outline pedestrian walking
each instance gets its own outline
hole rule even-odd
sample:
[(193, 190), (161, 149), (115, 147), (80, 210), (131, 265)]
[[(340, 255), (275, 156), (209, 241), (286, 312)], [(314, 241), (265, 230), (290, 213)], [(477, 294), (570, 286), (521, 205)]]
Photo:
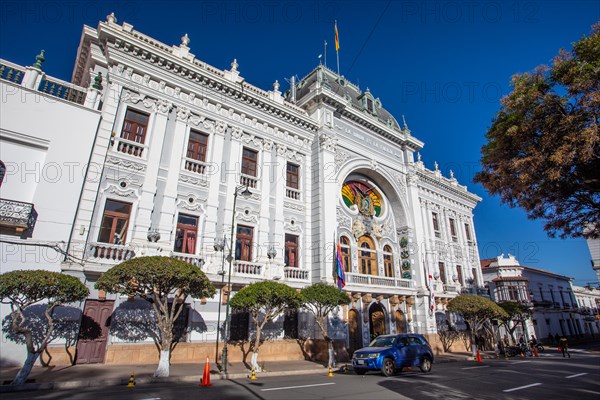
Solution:
[(568, 350), (568, 341), (566, 337), (562, 336), (559, 341), (559, 348), (561, 351), (564, 359), (565, 357), (566, 354), (570, 359), (570, 354)]

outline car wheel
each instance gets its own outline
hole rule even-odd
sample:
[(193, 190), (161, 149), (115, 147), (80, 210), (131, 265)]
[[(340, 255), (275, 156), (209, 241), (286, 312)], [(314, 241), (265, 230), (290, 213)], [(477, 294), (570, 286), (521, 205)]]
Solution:
[(425, 373), (429, 373), (430, 372), (432, 368), (432, 364), (430, 358), (426, 356), (425, 356), (422, 361), (421, 365), (420, 366), (421, 371)]
[(393, 375), (395, 371), (395, 366), (393, 360), (389, 358), (385, 358), (387, 359), (384, 359), (381, 371), (384, 376), (388, 377)]
[(364, 375), (367, 371), (364, 369), (356, 369), (355, 367), (354, 372), (358, 375)]

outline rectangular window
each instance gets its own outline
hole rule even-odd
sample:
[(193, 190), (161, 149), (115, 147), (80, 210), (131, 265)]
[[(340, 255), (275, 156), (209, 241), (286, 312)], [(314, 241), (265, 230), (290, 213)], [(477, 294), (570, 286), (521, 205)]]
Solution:
[(246, 261), (250, 262), (252, 259), (253, 232), (253, 228), (248, 226), (238, 225), (237, 228), (235, 255), (236, 260)]
[(435, 237), (439, 237), (438, 238), (441, 236), (439, 230), (439, 225), (438, 214), (434, 212), (433, 214), (432, 212), (432, 220)]
[(131, 204), (123, 202), (107, 199), (106, 202), (98, 238), (99, 242), (105, 243), (124, 244), (126, 241), (126, 236), (131, 209)]
[(289, 234), (285, 234), (285, 255), (284, 253), (285, 261), (285, 265), (289, 267), (299, 267), (298, 258), (298, 236)]
[(241, 173), (245, 175), (256, 177), (257, 175), (257, 159), (258, 155), (257, 151), (252, 150), (247, 148), (243, 148), (242, 158)]
[(439, 262), (438, 264), (439, 268), (439, 272), (441, 281), (445, 284), (446, 284), (446, 279), (445, 266), (443, 262)]
[(472, 268), (472, 276), (474, 281), (474, 285), (477, 285), (477, 270), (476, 268)]
[(347, 237), (343, 236), (340, 239), (340, 245), (342, 262), (344, 269), (345, 272), (350, 273), (351, 271), (350, 245), (349, 239)]
[(468, 242), (470, 242), (472, 241), (471, 236), (470, 228), (469, 224), (465, 223), (464, 225), (466, 238)]
[(462, 269), (463, 268), (459, 265), (457, 265), (456, 268), (457, 272), (457, 276), (458, 282), (459, 283), (462, 285), (464, 285)]
[(287, 164), (286, 173), (286, 185), (288, 188), (299, 189), (299, 166), (288, 162)]
[(179, 214), (176, 232), (174, 248), (175, 252), (190, 254), (195, 254), (195, 250), (197, 239), (198, 217), (183, 214)]
[(450, 231), (453, 243), (458, 241), (456, 229), (455, 224), (455, 220), (451, 218), (449, 220)]
[(202, 161), (202, 162), (206, 161), (206, 155), (208, 140), (208, 135), (202, 133), (197, 131), (191, 130), (188, 142), (187, 157), (195, 160)]
[(128, 109), (126, 113), (121, 135), (121, 138), (137, 143), (144, 144), (146, 132), (148, 124), (149, 116), (148, 114), (142, 113), (132, 109)]

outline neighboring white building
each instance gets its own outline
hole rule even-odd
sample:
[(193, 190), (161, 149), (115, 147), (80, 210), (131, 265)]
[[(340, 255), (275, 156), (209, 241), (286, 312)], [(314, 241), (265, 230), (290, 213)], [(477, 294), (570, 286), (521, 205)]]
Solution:
[[(84, 180), (101, 113), (93, 109), (96, 105), (96, 90), (83, 88), (46, 76), (41, 69), (42, 54), (34, 66), (25, 68), (0, 60), (0, 208), (0, 273), (21, 269), (44, 269), (59, 272), (64, 260)], [(3, 331), (0, 355), (0, 366), (21, 363), (25, 358), (25, 349), (7, 339)], [(0, 320), (4, 319), (10, 312), (10, 306), (2, 304), (0, 308)]]
[[(153, 344), (129, 345), (127, 337), (107, 328), (114, 309), (126, 315), (132, 303), (93, 289), (99, 275), (123, 260), (142, 255), (162, 255), (180, 258), (198, 266), (223, 293), (211, 299), (186, 299), (187, 311), (182, 322), (193, 329), (177, 347), (173, 360), (191, 361), (215, 346), (217, 321), (223, 326), (227, 268), (221, 243), (230, 241), (234, 217), (235, 255), (231, 276), (233, 293), (249, 283), (267, 279), (277, 280), (299, 289), (317, 281), (336, 284), (336, 248), (339, 240), (347, 294), (353, 303), (338, 310), (330, 320), (329, 335), (351, 351), (368, 344), (372, 335), (410, 331), (425, 334), (435, 343), (436, 333), (435, 312), (443, 312), (447, 301), (463, 291), (483, 288), (472, 210), (480, 200), (452, 176), (444, 177), (436, 164), (433, 170), (427, 169), (417, 153), (424, 144), (383, 108), (382, 101), (323, 66), (318, 66), (283, 95), (276, 80), (268, 92), (247, 83), (234, 59), (229, 70), (220, 70), (194, 58), (186, 34), (180, 45), (170, 46), (144, 35), (111, 15), (96, 28), (84, 27), (73, 75), (73, 83), (88, 88), (99, 72), (106, 78), (100, 104), (101, 117), (89, 163), (103, 167), (85, 181), (74, 218), (69, 219), (68, 259), (62, 263), (62, 271), (78, 276), (92, 291), (84, 306), (84, 325), (89, 322), (102, 326), (101, 340), (80, 340), (77, 349), (77, 363), (105, 362), (110, 363), (152, 362), (157, 355)], [(271, 334), (281, 337), (315, 336), (305, 314), (287, 314), (275, 323)], [(248, 315), (232, 313), (231, 340), (248, 338)], [(239, 196), (234, 210), (234, 194), (239, 187), (246, 187), (253, 193), (249, 199)], [(281, 348), (270, 357), (295, 357)]]
[(583, 334), (588, 337), (598, 338), (600, 335), (600, 289), (589, 286), (585, 287), (577, 286), (573, 286), (573, 290), (579, 309), (580, 320), (583, 327)]
[(506, 259), (503, 254), (495, 259), (487, 259), (481, 261), (484, 280), (488, 286), (492, 300), (497, 302), (508, 301), (515, 301), (520, 302), (532, 308), (533, 314), (531, 320), (526, 323), (526, 332), (518, 331), (529, 337), (534, 329), (536, 338), (547, 339), (549, 335), (570, 336), (583, 336), (587, 331), (584, 326), (585, 314), (581, 314), (581, 307), (578, 303), (572, 285), (572, 278), (535, 268), (520, 265), (519, 261), (509, 254)]

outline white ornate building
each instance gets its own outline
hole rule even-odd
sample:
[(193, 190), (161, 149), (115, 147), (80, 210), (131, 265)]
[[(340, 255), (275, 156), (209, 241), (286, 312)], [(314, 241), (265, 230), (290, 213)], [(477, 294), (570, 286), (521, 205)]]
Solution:
[[(443, 311), (448, 300), (464, 290), (483, 286), (473, 219), (473, 209), (481, 199), (452, 177), (444, 177), (436, 164), (433, 170), (426, 168), (417, 152), (424, 146), (411, 132), (404, 121), (401, 125), (383, 106), (381, 100), (320, 65), (282, 94), (277, 80), (269, 92), (247, 83), (235, 59), (228, 70), (219, 70), (194, 57), (186, 34), (179, 45), (166, 45), (133, 29), (129, 23), (119, 24), (113, 14), (95, 28), (84, 27), (72, 79), (74, 84), (89, 88), (100, 73), (104, 80), (98, 108), (102, 116), (89, 162), (100, 167), (97, 179), (85, 179), (69, 242), (69, 254), (85, 262), (63, 262), (61, 270), (80, 277), (92, 291), (84, 307), (83, 331), (86, 323), (98, 323), (103, 333), (94, 339), (80, 338), (77, 362), (149, 362), (157, 358), (153, 345), (131, 344), (106, 323), (114, 310), (127, 310), (129, 301), (94, 290), (94, 283), (105, 270), (130, 257), (161, 254), (189, 261), (202, 269), (221, 292), (213, 299), (187, 299), (183, 324), (194, 327), (173, 355), (173, 361), (193, 359), (215, 345), (218, 323), (224, 320), (227, 266), (224, 260), (234, 217), (235, 259), (231, 273), (232, 293), (250, 283), (267, 279), (277, 280), (299, 289), (318, 280), (336, 284), (336, 248), (339, 240), (347, 292), (353, 302), (330, 318), (330, 335), (350, 351), (368, 344), (371, 335), (411, 331), (426, 334), (436, 346), (435, 311)], [(315, 336), (307, 317), (302, 313), (283, 316), (271, 333), (280, 337)], [(248, 316), (233, 312), (231, 340), (248, 337)], [(248, 199), (238, 195), (234, 210), (234, 194), (241, 185), (253, 193)], [(271, 357), (300, 357), (302, 353), (288, 349)]]

